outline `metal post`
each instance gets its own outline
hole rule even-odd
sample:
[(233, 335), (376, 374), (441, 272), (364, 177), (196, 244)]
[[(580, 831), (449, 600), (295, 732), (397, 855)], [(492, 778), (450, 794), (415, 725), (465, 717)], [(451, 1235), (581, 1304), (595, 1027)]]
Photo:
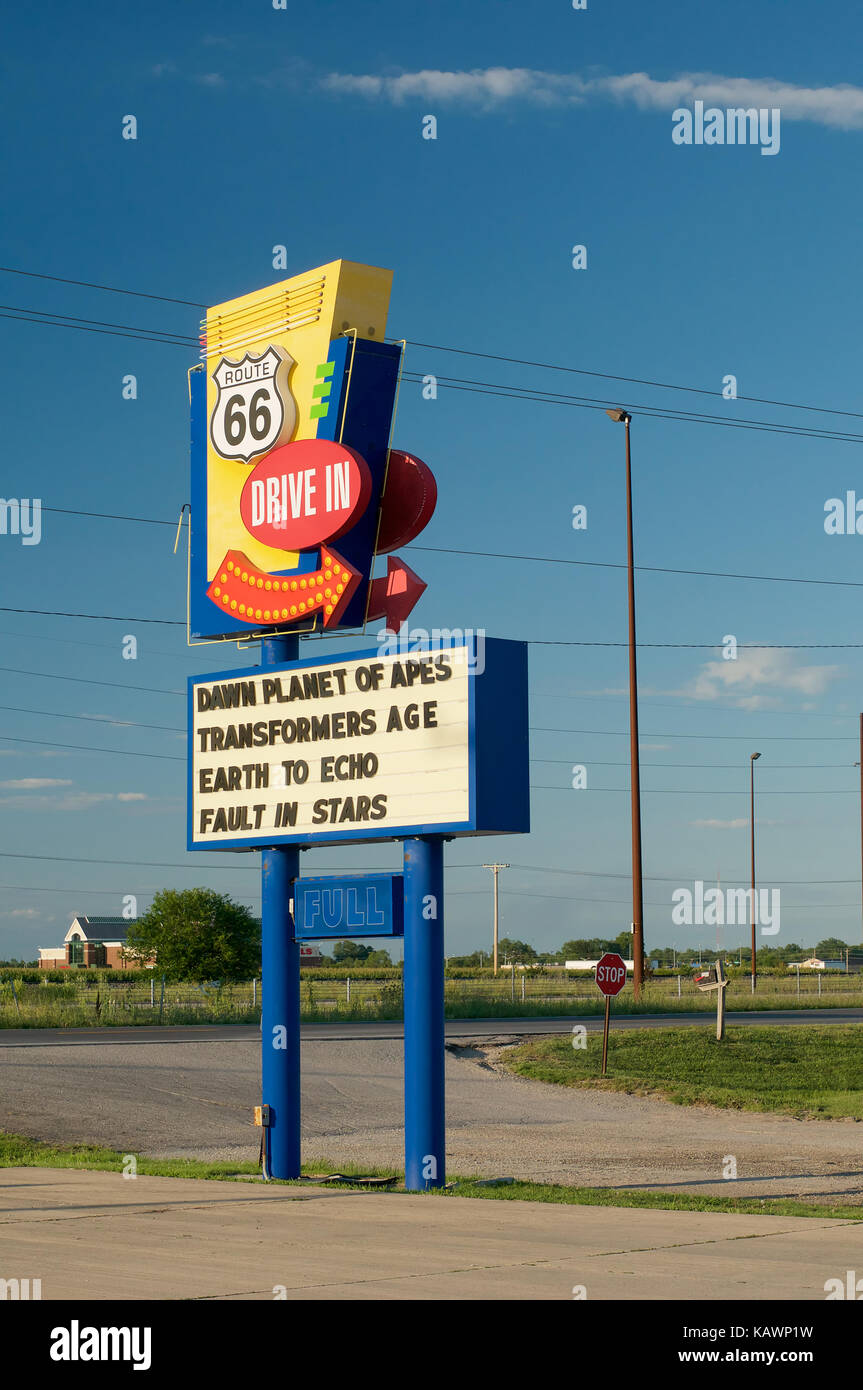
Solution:
[(445, 1186), (445, 1116), (444, 957), (443, 840), (437, 836), (404, 840), (404, 1061), (405, 1083), (405, 1186), (410, 1191)]
[(725, 977), (723, 961), (717, 957), (716, 965), (717, 985), (717, 1015), (716, 1036), (719, 1041), (723, 1040), (725, 1036)]
[(632, 876), (633, 978), (634, 1000), (640, 999), (643, 982), (644, 935), (643, 930), (643, 886), (640, 793), (640, 768), (638, 722), (636, 627), (635, 606), (633, 521), (630, 430), (631, 418), (627, 413), (625, 417), (626, 463), (628, 610), (630, 733), (631, 789)]
[(607, 1070), (607, 1064), (608, 1042), (610, 1022), (610, 1008), (611, 996), (606, 994), (605, 1001), (605, 1010), (603, 1040), (602, 1063), (601, 1075), (605, 1077)]
[[(284, 1179), (297, 1178), (301, 1175), (300, 1125), (300, 997), (299, 944), (294, 939), (294, 929), (290, 909), (293, 882), (299, 875), (299, 849), (291, 846), (262, 850), (262, 1103), (270, 1107), (270, 1126), (268, 1130), (268, 1177)], [(275, 667), (297, 658), (298, 637), (275, 637), (261, 641), (261, 667)]]

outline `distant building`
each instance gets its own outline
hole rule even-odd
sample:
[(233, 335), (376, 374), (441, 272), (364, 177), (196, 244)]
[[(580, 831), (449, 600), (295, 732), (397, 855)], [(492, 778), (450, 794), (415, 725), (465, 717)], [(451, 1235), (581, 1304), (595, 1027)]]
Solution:
[(322, 966), (324, 958), (319, 948), (309, 944), (300, 944), (300, 964), (302, 968)]
[[(594, 972), (599, 962), (599, 957), (595, 960), (566, 960), (564, 969), (581, 972)], [(624, 962), (628, 972), (632, 973), (634, 969), (634, 960), (630, 959)]]
[[(792, 962), (788, 964), (788, 969), (800, 971), (801, 969), (818, 970), (823, 970), (828, 967), (828, 963), (814, 955), (801, 962)], [(842, 967), (844, 969), (844, 962)]]
[(39, 968), (56, 969), (93, 967), (123, 969), (153, 967), (155, 960), (141, 963), (124, 959), (123, 953), (130, 921), (119, 917), (98, 917), (76, 916), (68, 930), (61, 947), (39, 948)]

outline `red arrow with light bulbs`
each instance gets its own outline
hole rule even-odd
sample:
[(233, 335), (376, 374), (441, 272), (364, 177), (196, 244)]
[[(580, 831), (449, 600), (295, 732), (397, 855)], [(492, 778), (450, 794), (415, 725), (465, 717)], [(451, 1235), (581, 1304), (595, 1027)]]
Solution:
[(253, 565), (242, 551), (229, 550), (206, 593), (213, 602), (248, 622), (279, 625), (306, 620), (313, 615), (322, 614), (323, 629), (337, 626), (341, 614), (353, 595), (362, 575), (330, 547), (321, 546), (319, 567), (314, 572), (287, 577), (269, 574)]

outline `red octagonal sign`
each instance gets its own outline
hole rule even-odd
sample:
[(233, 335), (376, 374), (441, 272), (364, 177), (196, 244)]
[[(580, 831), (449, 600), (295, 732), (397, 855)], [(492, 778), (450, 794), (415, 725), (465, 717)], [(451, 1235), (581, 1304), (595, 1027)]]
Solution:
[(626, 981), (626, 965), (621, 956), (615, 953), (606, 953), (597, 963), (595, 976), (596, 984), (605, 996), (614, 996), (620, 992)]

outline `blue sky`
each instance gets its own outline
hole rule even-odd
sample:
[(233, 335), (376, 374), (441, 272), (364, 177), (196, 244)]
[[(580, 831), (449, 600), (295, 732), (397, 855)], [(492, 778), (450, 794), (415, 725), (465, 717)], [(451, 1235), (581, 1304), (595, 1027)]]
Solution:
[[(730, 373), (742, 397), (859, 410), (858, 281), (863, 90), (855, 85), (861, 21), (846, 5), (787, 3), (666, 4), (443, 4), (439, 6), (215, 4), (20, 8), (8, 21), (2, 74), (13, 139), (5, 142), (3, 266), (209, 304), (275, 281), (271, 247), (285, 244), (290, 275), (341, 256), (393, 268), (392, 336), (701, 390), (702, 394), (410, 348), (406, 370), (592, 398), (577, 405), (506, 399), (441, 387), (435, 402), (404, 386), (394, 441), (421, 454), (439, 479), (438, 513), (406, 557), (429, 584), (414, 620), (423, 627), (467, 625), (531, 642), (533, 826), (530, 837), (459, 842), (448, 848), (447, 950), (453, 954), (488, 943), (491, 891), (484, 860), (504, 859), (502, 931), (545, 948), (630, 925), (626, 646), (627, 633), (624, 570), (503, 560), (441, 550), (500, 552), (620, 566), (625, 561), (623, 435), (600, 407), (621, 402), (633, 411), (637, 563), (641, 566), (846, 581), (848, 587), (639, 572), (639, 641), (640, 656), (646, 943), (713, 944), (714, 928), (672, 928), (671, 892), (696, 880), (744, 881), (748, 873), (748, 754), (759, 749), (759, 878), (782, 891), (782, 941), (860, 940), (857, 718), (861, 706), (860, 537), (824, 534), (824, 501), (861, 486), (855, 442), (639, 415), (640, 407), (857, 433), (860, 421), (721, 396)], [(131, 892), (143, 910), (158, 887), (211, 883), (258, 907), (256, 857), (185, 854), (182, 686), (187, 673), (244, 664), (232, 648), (187, 651), (182, 625), (186, 574), (170, 526), (90, 519), (52, 508), (174, 520), (188, 495), (186, 370), (194, 355), (178, 346), (0, 318), (5, 434), (4, 496), (43, 500), (42, 543), (0, 535), (0, 606), (128, 617), (127, 623), (0, 612), (3, 669), (0, 754), (0, 956), (28, 955), (61, 939), (71, 913), (115, 914)], [(197, 308), (2, 273), (2, 313), (20, 309), (196, 335)], [(781, 109), (781, 148), (674, 145), (672, 110), (705, 102)], [(396, 846), (309, 853), (304, 868), (396, 866)], [(774, 645), (723, 662), (719, 648), (725, 635)], [(574, 763), (588, 767), (588, 790), (570, 789)], [(124, 634), (138, 637), (138, 661), (121, 659)], [(572, 531), (574, 504), (588, 506), (588, 530)], [(137, 376), (138, 400), (122, 400), (121, 378)], [(138, 140), (120, 138), (124, 115), (137, 116)], [(587, 246), (587, 269), (572, 269), (572, 246)], [(437, 140), (421, 138), (427, 114), (437, 117)]]

